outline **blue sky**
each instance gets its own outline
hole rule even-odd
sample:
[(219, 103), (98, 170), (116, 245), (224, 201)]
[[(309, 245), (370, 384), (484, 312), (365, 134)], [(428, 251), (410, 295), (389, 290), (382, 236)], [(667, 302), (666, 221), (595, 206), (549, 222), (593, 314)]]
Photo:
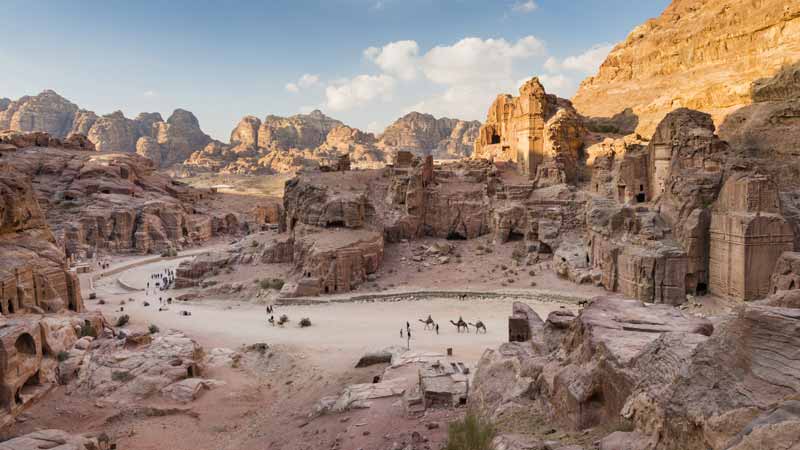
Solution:
[(17, 98), (51, 88), (82, 107), (104, 115), (120, 108), (129, 118), (143, 111), (159, 111), (166, 117), (175, 107), (194, 111), (206, 133), (226, 142), (233, 127), (243, 115), (290, 115), (316, 108), (351, 125), (376, 132), (412, 109), (464, 119), (483, 119), (490, 103), (499, 92), (515, 93), (520, 81), (541, 74), (547, 90), (569, 98), (583, 77), (594, 73), (613, 44), (623, 39), (633, 27), (658, 14), (668, 5), (669, 0), (482, 0), (346, 0), (182, 1), (2, 0), (4, 37), (0, 42), (0, 97)]

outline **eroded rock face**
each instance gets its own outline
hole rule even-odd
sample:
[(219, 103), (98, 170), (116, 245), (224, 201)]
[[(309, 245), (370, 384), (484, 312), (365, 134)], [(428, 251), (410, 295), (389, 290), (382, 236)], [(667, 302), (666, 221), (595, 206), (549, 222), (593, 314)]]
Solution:
[(77, 275), (67, 270), (66, 258), (46, 221), (30, 181), (19, 173), (14, 174), (9, 167), (0, 163), (0, 204), (0, 312), (5, 315), (24, 311), (55, 312), (67, 309), (83, 311), (83, 304)]
[(520, 87), (519, 96), (499, 95), (491, 107), (485, 123), (481, 128), (476, 142), (473, 157), (499, 161), (511, 161), (516, 164), (520, 173), (536, 181), (539, 187), (562, 183), (573, 183), (577, 181), (577, 168), (578, 152), (583, 148), (583, 137), (586, 132), (582, 118), (577, 114), (568, 101), (546, 93), (538, 78), (533, 78)]
[[(529, 328), (534, 335), (524, 342), (512, 342), (486, 351), (478, 365), (471, 390), (470, 405), (483, 415), (501, 421), (508, 417), (519, 423), (546, 423), (572, 430), (625, 428), (630, 431), (612, 433), (598, 442), (599, 448), (669, 449), (698, 450), (713, 449), (788, 448), (800, 438), (800, 428), (796, 427), (800, 410), (795, 399), (800, 392), (794, 355), (785, 349), (795, 347), (800, 309), (774, 306), (771, 300), (740, 306), (732, 313), (720, 318), (716, 325), (667, 306), (646, 306), (636, 301), (611, 298), (595, 298), (573, 319), (569, 320), (568, 331), (536, 321)], [(559, 338), (557, 346), (548, 348), (540, 344)]]
[[(213, 191), (191, 188), (156, 172), (152, 161), (135, 154), (109, 154), (50, 147), (23, 147), (4, 159), (13, 172), (30, 177), (36, 201), (44, 208), (44, 216), (69, 256), (86, 256), (99, 249), (124, 252), (155, 253), (207, 240), (214, 236), (224, 234), (240, 234), (260, 225), (249, 218), (223, 211), (210, 211), (199, 203), (214, 196)], [(15, 142), (30, 141), (30, 138), (15, 138)], [(49, 144), (64, 146), (57, 141)]]
[[(106, 339), (97, 341), (90, 352), (85, 352), (75, 382), (69, 386), (71, 392), (89, 395), (111, 401), (125, 403), (162, 393), (164, 388), (188, 378), (198, 377), (202, 370), (203, 350), (197, 343), (180, 333), (167, 333), (146, 341), (137, 347), (126, 339)], [(162, 394), (168, 396), (172, 390), (166, 389)]]
[(191, 112), (180, 109), (175, 110), (165, 123), (159, 113), (141, 113), (134, 119), (126, 118), (121, 111), (98, 117), (94, 112), (82, 110), (53, 91), (47, 90), (36, 96), (25, 96), (14, 102), (8, 102), (0, 111), (0, 131), (9, 130), (25, 133), (34, 132), (44, 132), (56, 139), (63, 139), (72, 134), (86, 135), (98, 151), (131, 153), (138, 152), (153, 160), (157, 167), (166, 166), (182, 162), (188, 158), (190, 154), (202, 148), (211, 142), (211, 138), (201, 131), (197, 120)]
[[(596, 75), (585, 80), (572, 100), (579, 112), (585, 116), (609, 117), (630, 107), (638, 118), (637, 132), (644, 136), (652, 134), (656, 126), (667, 113), (680, 106), (709, 112), (718, 126), (730, 110), (751, 103), (751, 85), (754, 81), (774, 75), (783, 64), (795, 62), (800, 46), (800, 5), (779, 0), (771, 0), (752, 5), (733, 0), (714, 0), (700, 5), (694, 0), (675, 0), (660, 16), (636, 27), (625, 40), (612, 50)], [(765, 86), (755, 98), (769, 98), (770, 89)]]
[(230, 142), (233, 145), (240, 145), (246, 147), (256, 147), (258, 143), (258, 134), (262, 123), (261, 120), (253, 116), (244, 116), (231, 133)]
[(735, 148), (746, 150), (749, 155), (767, 158), (790, 159), (798, 154), (797, 143), (799, 138), (796, 124), (800, 119), (800, 62), (785, 67), (773, 77), (755, 81), (752, 92), (754, 102), (735, 111), (728, 116), (719, 128), (720, 136), (727, 141)]
[(70, 102), (51, 90), (46, 90), (36, 96), (25, 96), (15, 101), (7, 103), (0, 113), (0, 131), (11, 130), (22, 132), (32, 132), (39, 131), (48, 133), (55, 137), (66, 137), (73, 128), (73, 124), (78, 113), (78, 106)]
[(56, 448), (59, 450), (108, 450), (111, 448), (107, 438), (88, 437), (71, 434), (61, 430), (49, 429), (47, 430), (40, 430), (18, 437), (0, 443), (0, 450), (39, 450), (45, 448)]
[(81, 329), (102, 331), (104, 320), (100, 313), (84, 313), (80, 314), (63, 311), (46, 311), (46, 314), (16, 314), (36, 311), (34, 305), (22, 305), (22, 309), (14, 311), (4, 311), (0, 323), (2, 327), (0, 334), (0, 351), (3, 355), (0, 374), (0, 426), (7, 426), (15, 417), (54, 387), (61, 382), (57, 358), (58, 352), (69, 351), (77, 343)]
[(379, 139), (379, 145), (387, 151), (407, 150), (420, 155), (432, 154), (436, 158), (457, 158), (470, 156), (472, 152), (472, 146), (478, 134), (480, 123), (476, 121), (463, 121), (455, 119), (444, 118), (436, 119), (433, 115), (411, 112), (391, 124), (381, 135)]
[[(740, 307), (718, 327), (713, 336), (697, 348), (688, 365), (682, 370), (669, 391), (659, 399), (662, 403), (658, 409), (664, 416), (656, 430), (645, 426), (652, 423), (651, 410), (646, 401), (630, 401), (629, 411), (635, 421), (647, 432), (661, 432), (663, 449), (724, 448), (741, 436), (740, 432), (758, 427), (749, 424), (761, 413), (771, 413), (776, 405), (800, 392), (800, 372), (787, 368), (794, 367), (794, 359), (785, 349), (796, 348), (797, 332), (800, 321), (800, 310), (759, 305), (747, 305)], [(800, 434), (796, 428), (792, 437), (796, 441)]]
[(323, 114), (319, 110), (308, 114), (300, 114), (288, 117), (268, 116), (262, 121), (252, 116), (245, 116), (232, 132), (230, 145), (214, 141), (191, 155), (183, 166), (184, 171), (191, 173), (211, 172), (237, 174), (266, 174), (292, 172), (302, 169), (317, 169), (321, 167), (335, 167), (342, 155), (348, 155), (353, 164), (360, 167), (381, 167), (384, 160), (383, 152), (375, 146), (376, 141), (373, 135), (347, 126)]

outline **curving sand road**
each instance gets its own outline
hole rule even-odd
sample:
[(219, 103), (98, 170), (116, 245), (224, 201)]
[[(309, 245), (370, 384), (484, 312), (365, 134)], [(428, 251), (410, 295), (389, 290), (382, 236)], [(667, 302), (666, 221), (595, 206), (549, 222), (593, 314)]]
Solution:
[[(151, 273), (177, 266), (179, 259), (158, 262), (132, 268), (98, 281), (96, 287), (99, 297), (106, 299), (105, 306), (89, 300), (88, 307), (100, 309), (112, 319), (119, 314), (120, 301), (133, 298), (134, 302), (126, 302), (124, 312), (130, 315), (134, 325), (146, 326), (152, 323), (163, 329), (172, 328), (186, 332), (207, 348), (220, 347), (234, 347), (260, 342), (284, 346), (311, 357), (314, 362), (335, 370), (351, 367), (364, 352), (394, 345), (405, 346), (408, 340), (400, 337), (400, 331), (408, 320), (412, 330), (410, 345), (413, 350), (442, 353), (453, 347), (454, 355), (470, 365), (476, 363), (485, 349), (507, 341), (507, 320), (514, 300), (509, 298), (455, 300), (442, 298), (435, 298), (411, 301), (342, 303), (276, 307), (275, 317), (285, 313), (292, 320), (285, 328), (267, 324), (265, 307), (254, 303), (231, 300), (201, 300), (190, 302), (174, 302), (169, 311), (158, 311), (158, 296), (175, 297), (182, 291), (170, 291), (147, 297), (144, 292), (128, 292), (117, 286), (117, 277), (123, 278), (128, 284), (143, 288)], [(471, 326), (470, 333), (458, 333), (449, 320), (457, 321), (460, 315), (468, 322), (483, 321), (487, 327), (487, 333), (476, 334)], [(577, 309), (576, 305), (529, 301), (530, 305), (544, 318), (552, 311), (560, 308)], [(427, 329), (417, 320), (426, 318), (429, 313), (440, 326), (440, 335)], [(297, 324), (302, 317), (309, 317), (314, 326), (300, 329)], [(179, 310), (191, 311), (191, 316), (178, 315)], [(147, 308), (143, 304), (145, 299), (151, 303)]]

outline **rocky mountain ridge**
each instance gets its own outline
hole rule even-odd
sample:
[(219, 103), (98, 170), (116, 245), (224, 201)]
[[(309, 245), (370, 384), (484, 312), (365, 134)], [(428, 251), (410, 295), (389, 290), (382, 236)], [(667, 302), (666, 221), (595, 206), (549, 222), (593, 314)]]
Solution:
[(701, 2), (693, 0), (675, 0), (661, 15), (638, 26), (608, 56), (596, 75), (585, 79), (572, 101), (582, 115), (598, 117), (610, 117), (630, 107), (638, 117), (637, 133), (648, 137), (668, 112), (682, 106), (710, 113), (717, 127), (723, 122), (728, 113), (753, 101), (752, 87), (756, 80), (773, 76), (783, 67), (797, 62), (800, 51), (800, 3), (781, 0), (765, 0), (754, 2), (744, 2), (733, 0), (712, 0)]
[(244, 116), (233, 130), (228, 144), (213, 139), (202, 131), (198, 119), (189, 111), (177, 108), (165, 121), (160, 113), (141, 113), (131, 120), (120, 111), (101, 116), (83, 109), (51, 90), (46, 90), (35, 96), (25, 96), (15, 101), (0, 97), (0, 129), (26, 133), (42, 131), (59, 140), (73, 134), (86, 135), (99, 151), (137, 153), (152, 160), (156, 166), (164, 168), (184, 163), (185, 172), (219, 171), (225, 173), (270, 173), (291, 171), (304, 167), (317, 167), (328, 164), (342, 153), (349, 153), (354, 163), (369, 167), (383, 164), (396, 150), (407, 150), (420, 154), (433, 154), (438, 157), (460, 157), (469, 155), (480, 123), (447, 118), (437, 119), (430, 115), (413, 112), (397, 120), (380, 136), (364, 132), (325, 115), (319, 110), (287, 117), (268, 115), (263, 120), (253, 116)]
[(165, 121), (159, 113), (142, 113), (133, 119), (126, 118), (120, 110), (100, 117), (94, 112), (81, 109), (52, 90), (46, 90), (35, 96), (24, 96), (14, 102), (4, 98), (0, 105), (0, 130), (9, 130), (26, 133), (33, 132), (44, 132), (57, 139), (61, 139), (75, 133), (87, 136), (99, 151), (110, 151), (130, 153), (138, 152), (153, 160), (157, 166), (167, 166), (184, 160), (194, 151), (211, 142), (211, 138), (201, 130), (197, 119), (191, 112), (178, 108)]

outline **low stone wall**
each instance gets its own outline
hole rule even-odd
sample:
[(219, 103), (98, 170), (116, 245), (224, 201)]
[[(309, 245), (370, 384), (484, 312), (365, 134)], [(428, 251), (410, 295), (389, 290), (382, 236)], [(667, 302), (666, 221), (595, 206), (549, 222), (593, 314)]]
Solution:
[(396, 301), (405, 301), (428, 300), (434, 298), (460, 299), (463, 295), (471, 299), (484, 299), (507, 298), (513, 300), (523, 300), (545, 302), (559, 302), (576, 304), (594, 297), (594, 295), (569, 295), (543, 290), (538, 290), (526, 292), (451, 291), (427, 290), (409, 291), (366, 294), (347, 296), (305, 297), (279, 298), (276, 302), (280, 305), (306, 305), (357, 302)]

